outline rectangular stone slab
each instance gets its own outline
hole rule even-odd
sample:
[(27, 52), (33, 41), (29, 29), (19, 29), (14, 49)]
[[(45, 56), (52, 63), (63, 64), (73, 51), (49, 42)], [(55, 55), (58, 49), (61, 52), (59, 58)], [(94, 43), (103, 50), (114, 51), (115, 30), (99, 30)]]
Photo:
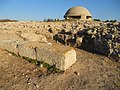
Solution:
[(32, 59), (36, 59), (36, 52), (33, 46), (32, 47), (28, 44), (26, 43), (22, 43), (24, 44), (19, 44), (18, 47), (18, 51), (20, 56), (23, 56), (28, 57)]
[(19, 47), (19, 54), (22, 56), (28, 57), (33, 59), (37, 59), (39, 61), (45, 61), (43, 62), (47, 63), (51, 65), (54, 65), (61, 70), (65, 70), (69, 68), (70, 66), (76, 62), (76, 51), (72, 48), (68, 46), (65, 46), (57, 44), (52, 44), (52, 45), (48, 43), (44, 43), (32, 42), (28, 42), (26, 43), (25, 43), (21, 45), (17, 46)]
[(9, 51), (10, 52), (15, 52), (13, 53), (18, 54), (18, 45), (20, 42), (16, 40), (0, 40), (0, 47)]
[(69, 68), (70, 66), (76, 62), (76, 53), (74, 49), (68, 46), (65, 46), (57, 44), (42, 43), (34, 42), (21, 42), (14, 40), (0, 40), (0, 46), (5, 49), (11, 52), (13, 52), (20, 55), (21, 56), (30, 57), (28, 58), (37, 59), (39, 61), (45, 61), (43, 62), (47, 63), (51, 65), (54, 65), (61, 70), (65, 70)]
[(40, 61), (42, 60), (47, 63), (51, 65), (54, 65), (58, 68), (62, 70), (66, 70), (67, 69), (73, 64), (76, 62), (76, 53), (74, 49), (70, 47), (66, 46), (64, 46), (56, 44), (56, 45), (49, 46), (51, 45), (48, 46), (44, 45), (40, 47), (38, 47), (36, 48), (37, 54), (37, 60), (41, 60)]

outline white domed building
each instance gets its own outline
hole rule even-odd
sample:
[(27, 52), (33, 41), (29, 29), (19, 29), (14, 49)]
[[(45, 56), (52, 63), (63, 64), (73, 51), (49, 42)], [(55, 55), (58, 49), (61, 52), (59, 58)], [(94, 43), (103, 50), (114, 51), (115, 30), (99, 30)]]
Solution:
[(74, 19), (87, 20), (92, 20), (92, 16), (90, 12), (85, 8), (80, 6), (78, 6), (70, 8), (65, 14), (64, 17), (66, 19)]

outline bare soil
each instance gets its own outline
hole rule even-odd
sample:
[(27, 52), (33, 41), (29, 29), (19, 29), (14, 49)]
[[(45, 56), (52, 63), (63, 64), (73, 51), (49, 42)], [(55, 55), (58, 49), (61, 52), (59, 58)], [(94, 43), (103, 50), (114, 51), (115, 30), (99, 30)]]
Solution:
[(77, 62), (67, 70), (66, 71), (62, 73), (48, 74), (47, 70), (46, 68), (37, 66), (31, 63), (30, 63), (22, 58), (14, 55), (2, 49), (0, 49), (0, 90), (120, 90), (120, 63), (118, 62), (114, 62), (106, 57), (104, 56), (94, 54), (78, 49), (76, 49), (77, 55)]

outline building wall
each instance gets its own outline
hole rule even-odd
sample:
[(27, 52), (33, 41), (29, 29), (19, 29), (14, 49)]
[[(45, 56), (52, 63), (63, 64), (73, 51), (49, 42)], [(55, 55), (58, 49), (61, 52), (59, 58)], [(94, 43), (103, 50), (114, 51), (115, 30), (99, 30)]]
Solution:
[[(86, 15), (81, 15), (81, 19), (79, 20), (92, 20), (92, 15), (91, 17), (90, 15), (88, 19)], [(73, 16), (68, 16), (64, 18), (67, 19), (77, 19), (72, 17)], [(79, 18), (78, 17), (78, 19), (79, 19)]]

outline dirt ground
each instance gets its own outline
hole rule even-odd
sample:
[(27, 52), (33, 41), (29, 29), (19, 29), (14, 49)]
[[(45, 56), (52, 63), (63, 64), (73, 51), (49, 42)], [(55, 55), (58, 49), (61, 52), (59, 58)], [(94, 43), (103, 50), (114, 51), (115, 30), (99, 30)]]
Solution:
[(15, 56), (12, 54), (2, 49), (0, 49), (0, 90), (120, 90), (120, 63), (118, 62), (114, 62), (106, 57), (104, 56), (94, 54), (78, 49), (76, 49), (77, 55), (77, 61), (74, 65), (64, 72), (63, 73), (47, 74), (47, 69), (45, 68), (41, 68), (33, 64), (32, 64), (25, 60), (20, 57)]

